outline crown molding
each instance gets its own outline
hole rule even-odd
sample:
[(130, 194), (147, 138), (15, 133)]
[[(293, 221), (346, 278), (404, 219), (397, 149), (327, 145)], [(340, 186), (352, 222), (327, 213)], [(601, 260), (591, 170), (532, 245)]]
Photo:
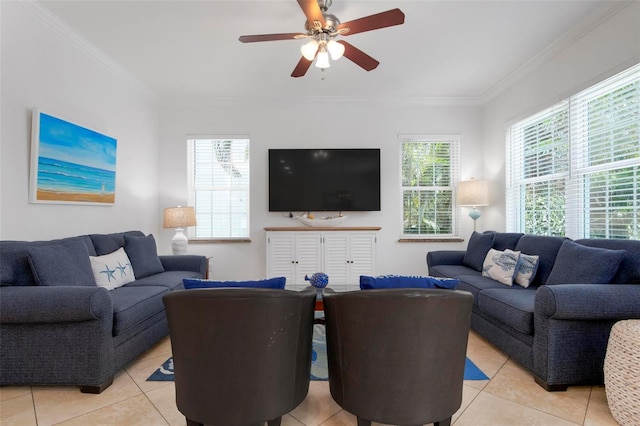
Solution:
[(353, 105), (373, 105), (382, 107), (415, 106), (480, 106), (481, 104), (478, 98), (472, 97), (462, 97), (458, 98), (448, 97), (391, 97), (325, 96), (283, 97), (185, 97), (175, 96), (177, 97), (165, 97), (160, 100), (160, 106), (169, 107), (218, 107), (234, 105), (247, 105), (247, 104), (264, 106), (283, 105), (302, 105), (321, 104), (334, 105), (338, 104)]
[(495, 84), (484, 93), (478, 97), (479, 104), (483, 105), (491, 101), (523, 78), (528, 74), (549, 60), (557, 54), (573, 44), (616, 14), (625, 8), (636, 2), (638, 0), (626, 0), (624, 1), (614, 1), (606, 2), (595, 11), (586, 17), (579, 23), (567, 31), (564, 35), (557, 39), (525, 63), (510, 73), (504, 78)]
[(36, 1), (30, 0), (26, 1), (7, 2), (7, 3), (19, 8), (33, 16), (43, 23), (51, 30), (64, 39), (92, 60), (128, 84), (134, 89), (144, 95), (152, 97), (156, 102), (160, 99), (153, 91), (134, 75), (123, 67), (100, 49), (78, 33), (45, 7)]

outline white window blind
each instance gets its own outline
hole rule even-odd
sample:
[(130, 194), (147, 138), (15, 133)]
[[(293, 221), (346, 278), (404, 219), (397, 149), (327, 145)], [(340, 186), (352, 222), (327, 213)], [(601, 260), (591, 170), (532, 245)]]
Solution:
[(249, 237), (250, 163), (249, 152), (250, 142), (248, 138), (212, 138), (196, 138), (188, 140), (188, 179), (189, 205), (195, 207), (197, 226), (189, 228), (189, 239), (229, 239)]
[(458, 235), (458, 224), (454, 200), (454, 195), (459, 173), (459, 141), (457, 137), (428, 136), (423, 137), (413, 136), (401, 136), (401, 185), (403, 208), (403, 224), (402, 233), (403, 237), (452, 237)]
[(640, 238), (640, 218), (639, 214), (640, 196), (640, 64), (593, 86), (550, 108), (511, 126), (507, 135), (507, 207), (508, 229), (517, 231), (550, 235), (564, 235), (574, 238)]

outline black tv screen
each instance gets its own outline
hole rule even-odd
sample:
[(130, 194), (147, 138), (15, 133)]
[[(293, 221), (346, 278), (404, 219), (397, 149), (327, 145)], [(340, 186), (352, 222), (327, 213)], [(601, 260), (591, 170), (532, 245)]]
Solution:
[(380, 211), (380, 149), (269, 149), (269, 211), (287, 212), (302, 211)]

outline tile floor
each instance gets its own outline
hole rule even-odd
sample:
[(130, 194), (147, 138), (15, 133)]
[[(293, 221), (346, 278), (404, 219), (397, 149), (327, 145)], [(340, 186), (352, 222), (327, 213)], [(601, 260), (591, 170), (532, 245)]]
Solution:
[[(176, 408), (173, 382), (147, 382), (146, 378), (172, 354), (168, 337), (149, 350), (117, 375), (112, 385), (100, 395), (82, 394), (76, 387), (0, 387), (0, 425), (145, 425), (186, 425), (185, 419)], [(455, 426), (504, 425), (575, 425), (594, 426), (617, 425), (607, 406), (605, 391), (602, 386), (569, 387), (567, 392), (548, 393), (534, 383), (531, 374), (472, 331), (469, 338), (468, 356), (491, 379), (484, 381), (465, 381), (462, 406), (453, 417)], [(282, 426), (356, 426), (355, 417), (341, 409), (331, 398), (327, 382), (312, 382), (308, 396), (303, 403), (283, 418)]]

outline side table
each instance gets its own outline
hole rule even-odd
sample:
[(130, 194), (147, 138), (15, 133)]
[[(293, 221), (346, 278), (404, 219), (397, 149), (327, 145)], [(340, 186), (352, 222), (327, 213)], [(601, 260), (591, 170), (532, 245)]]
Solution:
[(618, 322), (612, 327), (607, 348), (604, 365), (605, 390), (610, 410), (615, 420), (622, 425), (638, 425), (640, 417), (640, 320), (624, 320)]

